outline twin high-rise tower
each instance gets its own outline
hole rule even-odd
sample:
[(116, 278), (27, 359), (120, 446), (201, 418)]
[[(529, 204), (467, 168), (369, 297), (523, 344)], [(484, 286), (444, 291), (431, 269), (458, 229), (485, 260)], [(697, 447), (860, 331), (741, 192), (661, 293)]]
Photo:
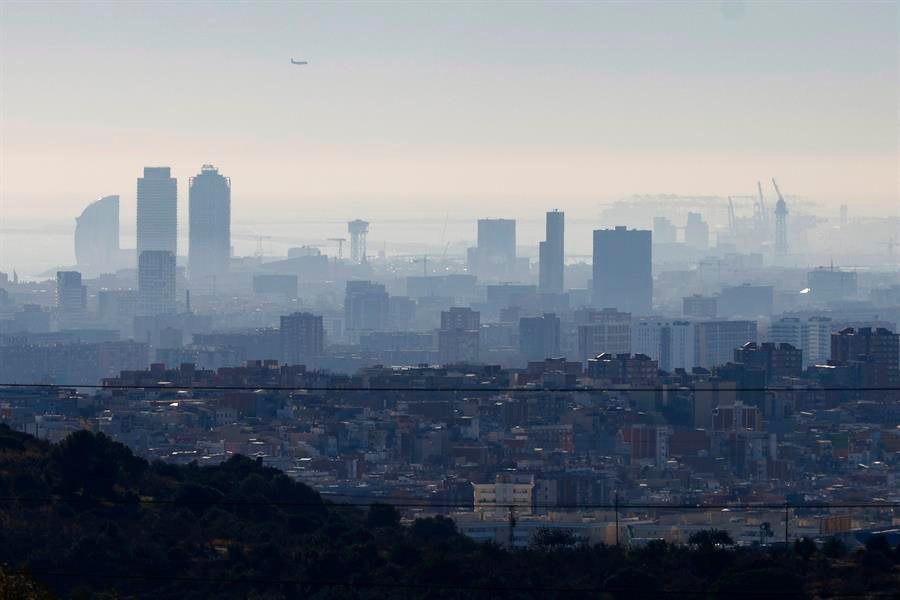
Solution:
[(230, 238), (231, 190), (230, 179), (221, 175), (214, 166), (204, 164), (199, 175), (189, 179), (189, 247), (188, 258), (189, 274), (192, 280), (199, 281), (227, 272), (230, 259)]
[[(178, 226), (177, 211), (177, 183), (168, 167), (146, 167), (137, 182), (137, 248), (140, 312), (145, 315), (167, 314), (175, 311), (175, 291)], [(200, 174), (189, 180), (189, 246), (188, 250), (189, 274), (193, 282), (208, 286), (211, 278), (228, 270), (231, 252), (230, 221), (230, 180), (222, 176), (214, 166), (204, 165)]]
[[(220, 174), (216, 168), (210, 165), (203, 165), (200, 174), (189, 180), (189, 246), (188, 250), (189, 270), (192, 279), (201, 279), (227, 271), (230, 258), (231, 237), (230, 232), (231, 200), (230, 180)], [(177, 181), (171, 175), (170, 167), (145, 167), (143, 176), (137, 181), (137, 256), (146, 251), (165, 251), (177, 256)]]
[(144, 167), (144, 176), (137, 179), (137, 253), (138, 257), (145, 251), (167, 251), (177, 256), (177, 181), (171, 177), (170, 167)]

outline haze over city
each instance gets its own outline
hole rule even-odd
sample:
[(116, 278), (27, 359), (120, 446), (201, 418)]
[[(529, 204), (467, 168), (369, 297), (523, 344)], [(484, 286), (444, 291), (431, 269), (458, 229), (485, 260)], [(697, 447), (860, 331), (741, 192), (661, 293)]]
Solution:
[[(235, 180), (234, 219), (243, 223), (348, 219), (363, 212), (391, 217), (474, 219), (488, 200), (494, 214), (526, 218), (550, 205), (595, 220), (602, 204), (636, 194), (751, 195), (757, 179), (780, 175), (786, 188), (834, 213), (842, 202), (868, 214), (898, 211), (897, 24), (895, 3), (604, 3), (571, 5), (564, 11), (539, 3), (523, 4), (511, 12), (502, 6), (473, 3), (426, 4), (318, 4), (262, 3), (249, 12), (241, 3), (127, 3), (4, 3), (2, 9), (2, 116), (0, 207), (6, 229), (52, 219), (55, 229), (70, 227), (87, 199), (119, 193), (125, 233), (133, 222), (135, 179), (144, 165), (168, 165), (182, 179), (211, 161)], [(40, 262), (44, 269), (72, 261), (60, 251)], [(6, 245), (0, 262), (8, 270), (18, 248)], [(291, 55), (312, 59), (302, 70), (289, 65)], [(298, 236), (328, 237), (298, 228)], [(328, 201), (328, 215), (314, 208)]]
[(686, 2), (7, 2), (0, 7), (0, 597), (257, 598), (569, 598), (886, 597), (900, 585), (900, 2)]

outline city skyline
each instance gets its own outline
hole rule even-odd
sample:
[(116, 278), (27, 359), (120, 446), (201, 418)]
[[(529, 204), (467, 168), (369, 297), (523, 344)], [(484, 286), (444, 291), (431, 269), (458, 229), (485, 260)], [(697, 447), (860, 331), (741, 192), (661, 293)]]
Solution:
[(614, 598), (778, 596), (795, 599), (878, 595), (900, 587), (900, 72), (900, 0), (832, 2), (726, 0), (257, 2), (0, 0), (0, 490), (4, 543), (0, 545), (0, 596), (175, 598), (473, 598), (511, 593), (524, 599), (586, 595)]
[[(554, 12), (538, 4), (517, 6), (515, 24), (505, 8), (437, 5), (430, 14), (412, 5), (267, 5), (247, 19), (237, 4), (217, 7), (200, 50), (190, 28), (174, 25), (163, 34), (166, 44), (137, 53), (137, 44), (154, 36), (141, 17), (153, 4), (116, 5), (97, 19), (101, 5), (64, 6), (48, 12), (42, 4), (4, 3), (0, 54), (3, 76), (2, 209), (7, 218), (31, 216), (37, 206), (76, 214), (83, 199), (118, 193), (128, 204), (128, 174), (139, 164), (166, 164), (182, 175), (209, 161), (244, 183), (243, 191), (254, 198), (253, 209), (292, 211), (292, 199), (361, 201), (373, 206), (425, 197), (454, 204), (470, 216), (483, 200), (527, 202), (530, 210), (545, 210), (547, 201), (570, 213), (589, 203), (635, 193), (732, 194), (750, 187), (758, 172), (782, 177), (804, 195), (836, 206), (843, 201), (891, 210), (897, 199), (897, 19), (892, 3), (766, 4), (712, 3), (583, 5), (577, 10)], [(163, 77), (192, 93), (162, 109), (149, 81)], [(78, 65), (79, 84), (66, 89), (73, 110), (49, 103), (55, 88), (68, 84), (73, 73), (55, 58), (62, 53)], [(242, 26), (270, 30), (271, 43), (262, 48), (232, 34)], [(362, 48), (341, 34), (382, 26), (377, 44)], [(201, 7), (170, 5), (171, 21), (189, 23)], [(113, 82), (147, 93), (147, 101), (126, 102)], [(58, 164), (62, 177), (40, 180), (35, 171), (49, 160)], [(292, 69), (287, 57), (299, 52), (311, 59), (302, 69)], [(244, 115), (239, 126), (223, 130), (218, 126), (230, 114)], [(55, 139), (52, 150), (33, 151), (40, 139)], [(102, 162), (109, 181), (99, 182), (91, 175)], [(111, 137), (112, 131), (130, 131), (126, 146)], [(194, 51), (194, 61), (173, 61), (183, 51)], [(302, 180), (288, 175), (299, 165), (305, 166)], [(76, 22), (77, 39), (61, 27)], [(55, 160), (47, 151), (66, 153), (66, 160)]]

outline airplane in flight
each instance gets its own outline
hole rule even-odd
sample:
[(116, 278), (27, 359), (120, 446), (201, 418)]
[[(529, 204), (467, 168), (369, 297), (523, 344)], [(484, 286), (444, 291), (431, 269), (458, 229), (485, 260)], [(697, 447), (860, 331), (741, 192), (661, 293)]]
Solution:
[(308, 61), (297, 61), (292, 58), (291, 59), (291, 64), (296, 65), (307, 65), (308, 63)]

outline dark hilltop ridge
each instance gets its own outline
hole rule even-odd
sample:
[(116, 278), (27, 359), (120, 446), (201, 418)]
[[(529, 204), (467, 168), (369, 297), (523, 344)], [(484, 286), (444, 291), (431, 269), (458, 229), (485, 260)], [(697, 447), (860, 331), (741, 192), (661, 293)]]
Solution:
[(250, 458), (238, 455), (215, 467), (150, 463), (103, 435), (80, 430), (55, 446), (0, 425), (0, 598), (429, 598), (630, 598), (659, 596), (709, 598), (771, 597), (788, 598), (896, 598), (900, 593), (900, 552), (883, 535), (870, 538), (865, 547), (851, 550), (834, 538), (820, 547), (805, 538), (786, 548), (736, 547), (726, 532), (712, 530), (696, 533), (685, 546), (659, 542), (633, 549), (586, 544), (564, 533), (541, 531), (527, 549), (510, 551), (493, 544), (479, 544), (457, 533), (453, 521), (441, 516), (419, 518), (407, 524), (390, 505), (353, 506), (331, 503), (307, 486)]

